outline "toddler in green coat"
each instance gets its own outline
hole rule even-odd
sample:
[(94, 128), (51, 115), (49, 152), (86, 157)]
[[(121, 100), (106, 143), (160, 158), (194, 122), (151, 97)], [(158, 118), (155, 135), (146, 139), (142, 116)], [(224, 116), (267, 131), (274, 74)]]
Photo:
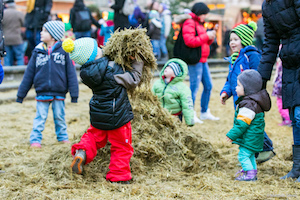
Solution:
[(182, 59), (174, 58), (167, 61), (167, 62), (162, 69), (160, 73), (160, 79), (155, 82), (152, 89), (154, 94), (158, 97), (163, 107), (167, 109), (171, 114), (178, 116), (181, 121), (183, 115), (186, 124), (190, 126), (194, 125), (194, 118), (193, 103), (190, 88), (183, 82), (188, 73), (188, 68), (186, 63)]
[(264, 88), (262, 91), (262, 78), (260, 74), (255, 70), (250, 69), (244, 71), (237, 77), (237, 81), (236, 92), (239, 98), (235, 102), (237, 106), (235, 114), (234, 123), (233, 127), (226, 135), (227, 141), (234, 143), (239, 145), (238, 159), (241, 164), (242, 168), (237, 174), (241, 174), (235, 180), (242, 181), (253, 181), (257, 180), (256, 173), (257, 175), (257, 167), (255, 157), (255, 153), (261, 152), (263, 148), (264, 138), (264, 126), (265, 128), (264, 113), (265, 111), (269, 111), (271, 107), (271, 101), (268, 93)]

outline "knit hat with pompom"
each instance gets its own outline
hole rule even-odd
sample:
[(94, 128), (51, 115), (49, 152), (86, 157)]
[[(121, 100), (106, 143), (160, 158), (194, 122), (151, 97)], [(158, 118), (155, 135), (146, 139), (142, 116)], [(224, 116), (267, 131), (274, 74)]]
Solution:
[(96, 40), (92, 38), (87, 37), (83, 37), (74, 41), (70, 39), (66, 39), (62, 44), (62, 48), (70, 55), (70, 59), (74, 61), (76, 63), (80, 65), (83, 65), (91, 61), (95, 60), (96, 57), (98, 52), (98, 46)]
[(241, 40), (241, 44), (245, 47), (246, 46), (252, 45), (253, 39), (255, 32), (257, 29), (257, 24), (254, 22), (252, 21), (247, 24), (248, 25), (242, 24), (241, 24), (235, 27), (231, 32), (232, 32), (238, 35), (238, 36)]

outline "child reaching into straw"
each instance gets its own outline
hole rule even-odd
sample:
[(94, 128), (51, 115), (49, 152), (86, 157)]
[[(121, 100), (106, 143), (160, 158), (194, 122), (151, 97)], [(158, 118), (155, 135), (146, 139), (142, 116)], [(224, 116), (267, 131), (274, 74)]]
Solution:
[(194, 113), (192, 97), (190, 88), (186, 85), (183, 82), (188, 73), (188, 68), (186, 63), (180, 59), (174, 58), (167, 61), (167, 62), (162, 69), (160, 73), (160, 79), (155, 82), (152, 89), (154, 93), (159, 99), (163, 107), (167, 109), (172, 114), (179, 117), (182, 122), (182, 116), (184, 117), (185, 121), (188, 126), (194, 126)]
[(235, 114), (234, 124), (232, 129), (226, 134), (227, 141), (237, 144), (241, 147), (239, 147), (238, 159), (241, 164), (242, 168), (237, 174), (241, 174), (235, 180), (242, 181), (253, 181), (257, 180), (257, 168), (255, 156), (255, 153), (259, 152), (263, 149), (264, 137), (264, 126), (265, 128), (264, 113), (265, 111), (269, 111), (271, 107), (271, 101), (269, 95), (265, 89), (261, 90), (262, 86), (262, 79), (260, 74), (255, 70), (249, 69), (241, 73), (237, 78), (236, 94), (238, 95), (237, 106)]
[[(111, 144), (111, 158), (109, 168), (110, 169), (106, 176), (107, 181), (128, 184), (131, 179), (130, 160), (133, 154), (131, 122), (133, 118), (132, 108), (128, 97), (127, 90), (131, 91), (142, 82), (144, 68), (144, 63), (152, 63), (152, 67), (155, 61), (149, 39), (145, 34), (145, 30), (127, 30), (119, 32), (115, 32), (107, 44), (103, 51), (97, 47), (96, 40), (89, 38), (82, 38), (74, 41), (70, 40), (66, 40), (63, 45), (64, 50), (70, 53), (70, 58), (82, 66), (80, 70), (81, 81), (93, 90), (93, 96), (90, 101), (90, 118), (91, 124), (87, 131), (81, 138), (80, 142), (72, 146), (71, 152), (74, 157), (73, 161), (71, 165), (73, 171), (78, 174), (82, 174), (83, 170), (83, 165), (91, 162), (95, 158), (98, 149), (103, 148), (106, 144), (108, 139)], [(138, 43), (137, 41), (130, 42), (132, 38), (141, 39)], [(112, 53), (114, 50), (123, 54)], [(127, 52), (129, 44), (132, 48)], [(152, 54), (146, 54), (151, 51)], [(142, 46), (139, 42), (143, 43)]]

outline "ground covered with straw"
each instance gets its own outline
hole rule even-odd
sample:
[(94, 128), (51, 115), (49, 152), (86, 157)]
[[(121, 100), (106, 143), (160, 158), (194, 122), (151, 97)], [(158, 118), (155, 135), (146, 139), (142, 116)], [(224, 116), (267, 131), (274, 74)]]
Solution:
[[(277, 155), (271, 160), (258, 166), (258, 182), (240, 182), (234, 181), (234, 173), (239, 170), (237, 157), (238, 147), (226, 142), (225, 137), (226, 132), (231, 128), (234, 114), (232, 101), (229, 101), (225, 107), (219, 103), (219, 92), (225, 80), (221, 79), (213, 79), (214, 87), (211, 98), (210, 107), (212, 113), (222, 119), (218, 121), (207, 121), (203, 124), (197, 124), (193, 127), (187, 127), (161, 109), (156, 99), (149, 94), (149, 90), (142, 87), (131, 97), (135, 118), (132, 122), (133, 132), (133, 143), (135, 152), (131, 162), (133, 181), (130, 185), (113, 184), (106, 181), (105, 177), (109, 163), (109, 145), (100, 151), (94, 161), (85, 167), (84, 175), (71, 174), (70, 165), (72, 160), (70, 149), (72, 143), (78, 142), (81, 136), (89, 126), (89, 101), (92, 95), (91, 90), (81, 84), (79, 102), (71, 105), (69, 97), (66, 101), (66, 118), (71, 145), (58, 143), (54, 131), (53, 116), (50, 111), (43, 135), (42, 149), (29, 149), (29, 136), (35, 114), (35, 100), (26, 100), (21, 104), (6, 102), (0, 104), (0, 141), (0, 199), (300, 199), (300, 184), (289, 180), (279, 180), (280, 176), (285, 175), (292, 166), (291, 158), (292, 131), (291, 127), (279, 127), (280, 117), (276, 108), (275, 100), (272, 96), (273, 107), (270, 112), (266, 113), (266, 131), (273, 141)], [(0, 94), (5, 96), (16, 95), (16, 90)], [(199, 113), (201, 105), (197, 104), (196, 109)], [(268, 90), (272, 90), (270, 84)], [(197, 102), (200, 98), (200, 93)]]

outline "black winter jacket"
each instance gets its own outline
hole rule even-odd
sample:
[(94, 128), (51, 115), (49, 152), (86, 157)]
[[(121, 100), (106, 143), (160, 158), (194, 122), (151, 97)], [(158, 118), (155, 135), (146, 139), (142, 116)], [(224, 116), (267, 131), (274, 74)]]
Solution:
[(300, 105), (300, 86), (299, 82), (300, 66), (300, 0), (271, 0), (267, 1), (265, 0), (262, 5), (262, 9), (264, 24), (265, 39), (264, 43), (262, 57), (258, 69), (263, 79), (268, 80), (270, 79), (273, 67), (277, 56), (280, 43), (282, 43), (282, 48), (279, 55), (282, 61), (283, 67), (282, 87), (283, 93), (283, 104), (284, 108), (292, 108), (297, 105)]
[(64, 51), (61, 46), (62, 42), (57, 42), (53, 48), (53, 51), (49, 54), (43, 47), (41, 43), (35, 48), (29, 62), (21, 83), (18, 90), (17, 97), (17, 102), (21, 103), (27, 94), (30, 88), (34, 85), (38, 97), (39, 96), (43, 95), (50, 96), (60, 96), (65, 97), (66, 93), (69, 91), (72, 99), (70, 100), (73, 102), (77, 102), (78, 94), (78, 82), (75, 68), (72, 62), (69, 57), (69, 54)]
[[(79, 8), (73, 7), (70, 12), (70, 22), (73, 29), (73, 32), (83, 32), (91, 30), (91, 24), (93, 24), (99, 28), (101, 27), (99, 23), (95, 20), (91, 14), (90, 10), (86, 7)], [(84, 25), (78, 20), (76, 20), (76, 13), (81, 11), (86, 11), (88, 14), (89, 15), (85, 17), (89, 17), (90, 22), (86, 22), (89, 24), (84, 24)]]
[(36, 0), (35, 2), (35, 6), (31, 13), (27, 13), (25, 17), (25, 27), (28, 29), (32, 30), (34, 29), (41, 30), (42, 27), (44, 23), (45, 23), (48, 21), (48, 17), (50, 14), (50, 13), (52, 6), (52, 0)]
[(102, 130), (111, 130), (116, 129), (121, 127), (133, 119), (133, 114), (131, 105), (129, 101), (127, 93), (126, 88), (116, 82), (114, 75), (124, 73), (123, 68), (116, 64), (112, 67), (108, 65), (109, 61), (108, 57), (104, 57), (87, 63), (81, 67), (80, 75), (83, 83), (93, 90), (93, 96), (90, 101), (90, 117), (91, 125), (95, 127)]

